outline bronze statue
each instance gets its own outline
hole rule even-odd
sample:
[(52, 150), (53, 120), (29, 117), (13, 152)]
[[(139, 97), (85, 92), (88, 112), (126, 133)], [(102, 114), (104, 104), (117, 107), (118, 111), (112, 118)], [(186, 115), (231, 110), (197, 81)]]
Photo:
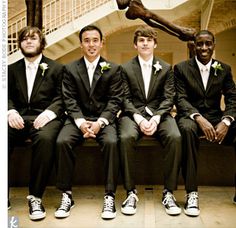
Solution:
[(170, 34), (171, 35), (178, 37), (180, 40), (185, 41), (190, 41), (194, 39), (194, 35), (196, 32), (196, 30), (192, 28), (188, 28), (179, 26), (166, 20), (160, 16), (157, 15), (153, 13), (149, 10), (145, 8), (141, 1), (142, 0), (117, 0), (118, 7), (120, 10), (124, 9), (128, 7), (128, 9), (126, 12), (126, 17), (129, 19), (134, 20), (139, 18), (152, 27), (155, 27), (160, 29)]

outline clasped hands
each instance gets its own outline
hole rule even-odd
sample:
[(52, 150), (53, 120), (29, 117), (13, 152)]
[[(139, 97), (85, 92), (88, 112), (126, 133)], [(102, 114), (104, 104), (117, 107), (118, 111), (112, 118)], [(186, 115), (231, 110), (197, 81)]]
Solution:
[(228, 128), (230, 128), (223, 123), (224, 122), (219, 122), (215, 127), (206, 119), (202, 116), (197, 116), (195, 120), (199, 125), (199, 126), (203, 132), (207, 140), (212, 142), (216, 142), (220, 144), (221, 144), (225, 137), (228, 131)]
[(156, 132), (157, 128), (157, 124), (155, 120), (154, 119), (150, 119), (149, 121), (145, 119), (144, 120), (143, 119), (139, 125), (140, 129), (145, 135), (150, 136), (154, 134)]
[(82, 131), (84, 139), (85, 138), (96, 138), (96, 136), (100, 129), (101, 128), (99, 123), (97, 122), (99, 121), (86, 121), (81, 124), (80, 129)]
[[(8, 115), (8, 122), (10, 127), (19, 130), (24, 128), (25, 124), (25, 122), (21, 115), (17, 112), (13, 112)], [(41, 114), (37, 116), (35, 120), (33, 122), (33, 127), (38, 130), (39, 129), (46, 125), (50, 120), (48, 116), (43, 112)]]

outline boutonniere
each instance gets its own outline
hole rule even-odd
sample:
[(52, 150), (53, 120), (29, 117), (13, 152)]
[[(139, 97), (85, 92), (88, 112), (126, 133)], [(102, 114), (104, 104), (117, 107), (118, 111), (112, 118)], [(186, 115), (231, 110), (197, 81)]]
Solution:
[(155, 69), (154, 74), (156, 74), (156, 72), (162, 69), (162, 67), (159, 62), (158, 60), (154, 65), (153, 65)]
[(39, 65), (43, 72), (42, 71), (42, 76), (44, 76), (45, 70), (47, 70), (49, 68), (47, 63), (42, 63)]
[(211, 65), (214, 69), (214, 76), (217, 76), (217, 72), (218, 70), (223, 71), (223, 69), (221, 65), (221, 64), (216, 61)]
[(107, 70), (111, 68), (110, 63), (108, 63), (104, 61), (105, 62), (100, 62), (101, 69), (101, 73), (103, 73), (104, 70)]

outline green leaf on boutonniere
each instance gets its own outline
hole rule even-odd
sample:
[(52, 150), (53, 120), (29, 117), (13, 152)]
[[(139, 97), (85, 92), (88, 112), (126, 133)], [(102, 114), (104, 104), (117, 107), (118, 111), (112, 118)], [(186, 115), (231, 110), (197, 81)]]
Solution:
[(104, 70), (107, 70), (111, 68), (110, 63), (108, 63), (104, 61), (105, 62), (100, 62), (101, 69), (101, 73), (103, 73)]

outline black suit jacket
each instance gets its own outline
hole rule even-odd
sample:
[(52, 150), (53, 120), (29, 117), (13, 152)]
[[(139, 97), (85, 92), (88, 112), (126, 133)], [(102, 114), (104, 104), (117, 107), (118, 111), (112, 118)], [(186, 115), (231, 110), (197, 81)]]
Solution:
[[(108, 123), (113, 123), (116, 117), (121, 105), (123, 92), (122, 87), (122, 83), (120, 75), (120, 67), (117, 65), (108, 61), (101, 57), (100, 58), (95, 70), (92, 84), (91, 89), (89, 83), (88, 75), (85, 62), (83, 56), (82, 58), (71, 63), (65, 66), (64, 72), (63, 89), (63, 94), (68, 114), (72, 119), (83, 118), (94, 121), (101, 117), (105, 118), (110, 122)], [(110, 69), (104, 70), (102, 74), (100, 63), (105, 62), (110, 64)]]
[(153, 61), (153, 65), (154, 65), (158, 60), (162, 67), (159, 71), (155, 72), (155, 67), (153, 66), (152, 71), (151, 79), (147, 98), (146, 98), (143, 79), (142, 74), (141, 67), (137, 56), (130, 61), (122, 66), (122, 75), (125, 94), (124, 105), (124, 112), (133, 120), (133, 114), (136, 113), (141, 115), (145, 117), (150, 117), (145, 109), (146, 105), (153, 113), (153, 115), (161, 115), (162, 117), (170, 113), (173, 106), (174, 98), (175, 94), (174, 79), (173, 72), (171, 68), (171, 65), (156, 57), (154, 57)]
[(26, 74), (24, 58), (8, 66), (8, 109), (16, 109), (21, 116), (37, 116), (46, 109), (53, 111), (58, 117), (61, 117), (63, 113), (63, 106), (61, 85), (62, 83), (62, 65), (44, 56), (43, 55), (40, 63), (47, 63), (49, 68), (45, 70), (44, 75), (42, 75), (43, 71), (39, 66), (36, 76), (30, 100), (28, 102), (27, 87)]
[[(224, 70), (218, 70), (216, 77), (214, 74), (214, 69), (212, 66), (211, 68), (206, 90), (204, 88), (203, 83), (201, 77), (200, 71), (196, 62), (195, 57), (191, 59), (186, 61), (184, 61), (174, 66), (174, 71), (176, 83), (177, 101), (177, 108), (178, 116), (183, 117), (188, 117), (194, 113), (200, 113), (207, 119), (211, 122), (216, 123), (220, 121), (222, 116), (230, 115), (236, 119), (236, 88), (233, 79), (230, 66), (227, 65), (217, 60), (221, 65)], [(223, 112), (221, 109), (221, 101), (222, 95), (224, 95), (225, 109)], [(212, 64), (217, 61), (213, 59)]]

